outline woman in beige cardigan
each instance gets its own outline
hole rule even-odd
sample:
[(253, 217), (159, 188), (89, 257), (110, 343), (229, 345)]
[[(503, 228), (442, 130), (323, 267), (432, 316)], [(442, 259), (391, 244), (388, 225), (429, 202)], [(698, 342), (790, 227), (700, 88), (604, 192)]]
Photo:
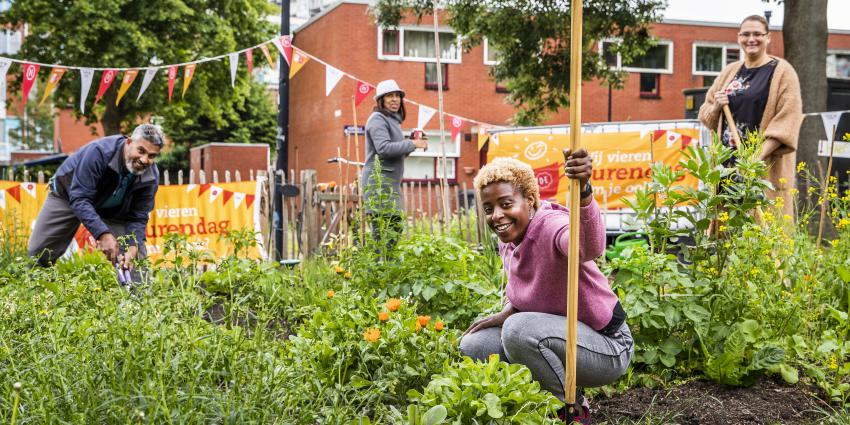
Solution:
[[(767, 54), (770, 37), (767, 21), (762, 16), (754, 15), (745, 18), (739, 29), (738, 40), (741, 50), (745, 55), (744, 60), (735, 62), (726, 66), (706, 94), (706, 99), (699, 112), (699, 120), (710, 129), (717, 129), (724, 105), (729, 105), (739, 133), (742, 137), (749, 131), (759, 130), (766, 139), (760, 157), (769, 165), (769, 179), (776, 190), (768, 191), (769, 198), (784, 197), (784, 214), (793, 215), (793, 199), (789, 191), (795, 187), (796, 165), (796, 153), (799, 131), (802, 121), (802, 102), (798, 77), (792, 66), (786, 61)], [(729, 128), (724, 120), (720, 135), (724, 145), (734, 146)]]

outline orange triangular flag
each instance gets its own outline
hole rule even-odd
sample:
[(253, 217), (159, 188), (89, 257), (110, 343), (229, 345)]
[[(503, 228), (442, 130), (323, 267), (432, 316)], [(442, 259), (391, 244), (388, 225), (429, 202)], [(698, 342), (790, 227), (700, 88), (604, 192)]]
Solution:
[(16, 185), (16, 186), (6, 189), (6, 192), (11, 196), (19, 203), (20, 203), (20, 197), (21, 199), (20, 192), (20, 185)]
[(245, 198), (246, 205), (249, 209), (250, 208), (255, 199), (255, 195), (246, 195), (246, 200)]
[(198, 195), (199, 197), (210, 188), (211, 185), (209, 184), (201, 184), (199, 188)]
[(59, 81), (67, 70), (66, 68), (53, 68), (48, 78), (48, 82), (43, 96), (39, 104), (40, 106), (46, 100), (55, 89), (58, 85)]
[(234, 192), (228, 191), (229, 190), (224, 190), (222, 195), (223, 199), (223, 205), (226, 205), (229, 199), (233, 196)]
[(191, 63), (184, 66), (184, 80), (183, 85), (182, 96), (184, 97), (195, 71), (196, 63)]
[(290, 69), (289, 78), (293, 78), (300, 70), (310, 59), (307, 55), (297, 49), (293, 49), (292, 64)]
[(275, 63), (273, 58), (270, 54), (270, 53), (266, 44), (263, 44), (259, 46), (261, 50), (268, 62), (271, 67), (273, 68), (275, 67)]
[(138, 74), (139, 70), (137, 69), (129, 69), (131, 70), (126, 70), (122, 78), (122, 82), (116, 99), (115, 105), (117, 106), (122, 98), (126, 92), (130, 87)]

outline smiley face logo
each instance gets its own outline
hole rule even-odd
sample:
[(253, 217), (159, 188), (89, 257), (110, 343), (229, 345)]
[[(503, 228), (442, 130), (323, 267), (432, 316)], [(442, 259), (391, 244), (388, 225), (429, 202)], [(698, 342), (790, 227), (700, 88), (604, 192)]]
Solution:
[(528, 160), (533, 161), (540, 159), (545, 155), (548, 149), (548, 145), (542, 141), (537, 141), (530, 144), (526, 147), (524, 151), (524, 155)]

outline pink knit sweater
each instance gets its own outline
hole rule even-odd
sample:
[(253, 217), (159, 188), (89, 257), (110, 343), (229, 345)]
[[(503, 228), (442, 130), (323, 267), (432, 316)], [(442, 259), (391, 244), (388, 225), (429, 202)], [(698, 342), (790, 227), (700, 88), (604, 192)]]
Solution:
[[(566, 316), (567, 258), (569, 243), (569, 209), (558, 204), (543, 202), (530, 222), (523, 240), (518, 245), (513, 243), (499, 243), (499, 252), (508, 276), (506, 294), (513, 307), (522, 312), (541, 312)], [(611, 289), (607, 279), (601, 272), (593, 260), (601, 255), (605, 248), (605, 231), (598, 205), (595, 200), (581, 209), (579, 286), (578, 291), (578, 320), (597, 330), (604, 328), (611, 320), (613, 309), (618, 299)]]

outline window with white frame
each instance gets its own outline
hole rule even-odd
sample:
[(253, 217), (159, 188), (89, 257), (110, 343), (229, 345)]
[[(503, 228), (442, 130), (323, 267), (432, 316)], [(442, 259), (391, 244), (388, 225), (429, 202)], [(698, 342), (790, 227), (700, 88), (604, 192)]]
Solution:
[(490, 44), (488, 39), (484, 37), (483, 45), (484, 53), (484, 57), (483, 64), (490, 66), (497, 65), (500, 59), (499, 57), (500, 55), (497, 48)]
[(672, 74), (673, 70), (673, 42), (666, 40), (659, 40), (656, 45), (649, 48), (644, 55), (628, 60), (623, 60), (622, 56), (613, 49), (618, 41), (614, 40), (602, 40), (599, 45), (599, 50), (602, 54), (603, 59), (610, 67), (631, 72), (656, 73)]
[(21, 32), (9, 29), (0, 30), (0, 54), (5, 54), (10, 55), (18, 53), (20, 49), (22, 40), (22, 36)]
[(850, 51), (845, 51), (843, 52), (829, 52), (827, 56), (827, 77), (832, 78), (850, 78)]
[[(433, 30), (417, 27), (402, 27), (395, 29), (386, 29), (378, 27), (379, 59), (408, 61), (431, 62), (436, 62), (436, 52), (435, 39)], [(458, 37), (451, 30), (439, 30), (441, 62), (461, 64), (461, 49)]]
[(426, 130), (425, 133), (428, 139), (428, 148), (424, 151), (418, 149), (412, 153), (405, 160), (404, 180), (432, 180), (442, 178), (442, 154), (444, 148), (447, 159), (446, 167), (447, 178), (451, 180), (456, 179), (456, 161), (460, 154), (460, 140), (463, 134), (459, 134), (455, 140), (451, 140), (450, 133), (446, 131), (445, 138), (445, 143), (441, 145), (440, 135), (439, 131), (430, 131)]
[(702, 44), (694, 42), (693, 46), (692, 75), (715, 76), (719, 75), (723, 68), (730, 63), (737, 61), (740, 57), (740, 49), (735, 45)]

